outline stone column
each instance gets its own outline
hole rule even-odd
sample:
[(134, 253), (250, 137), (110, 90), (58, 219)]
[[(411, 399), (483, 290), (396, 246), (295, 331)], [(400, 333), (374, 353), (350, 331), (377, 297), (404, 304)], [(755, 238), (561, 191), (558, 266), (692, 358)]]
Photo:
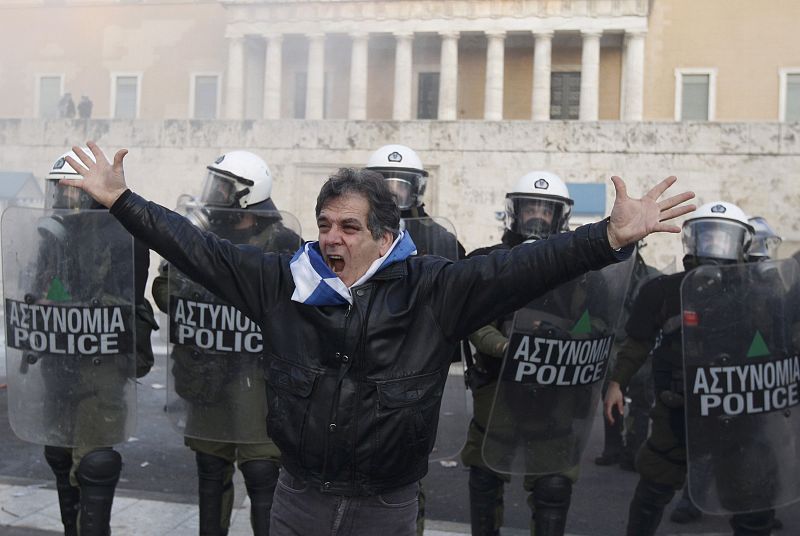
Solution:
[(599, 85), (599, 63), (600, 39), (602, 32), (598, 31), (586, 31), (582, 33), (583, 40), (580, 96), (579, 119), (583, 121), (596, 121), (598, 117)]
[(625, 49), (624, 56), (623, 77), (624, 89), (623, 93), (624, 97), (621, 119), (627, 121), (642, 121), (643, 115), (644, 56), (645, 32), (631, 32), (626, 34), (624, 43)]
[(267, 46), (265, 58), (264, 81), (264, 98), (263, 111), (264, 119), (280, 119), (281, 113), (282, 62), (282, 42), (283, 36), (280, 34), (271, 34), (266, 36)]
[(535, 41), (533, 74), (532, 111), (532, 119), (536, 121), (548, 121), (550, 117), (551, 83), (551, 67), (552, 45), (553, 32), (534, 32)]
[(324, 105), (324, 59), (325, 35), (321, 33), (307, 34), (308, 42), (308, 61), (307, 82), (306, 105), (306, 119), (323, 119)]
[(357, 32), (350, 34), (352, 40), (351, 57), (349, 101), (349, 105), (348, 118), (352, 120), (366, 120), (367, 77), (369, 33)]
[(459, 32), (453, 31), (440, 32), (441, 40), (440, 73), (440, 80), (438, 110), (438, 120), (457, 120), (458, 72), (458, 46)]
[(411, 115), (413, 52), (413, 33), (395, 33), (396, 43), (394, 87), (393, 120), (411, 120)]
[(243, 36), (230, 36), (228, 46), (228, 57), (225, 102), (225, 106), (226, 110), (225, 117), (229, 119), (242, 119), (244, 114), (244, 55), (245, 53)]
[(501, 31), (487, 32), (487, 40), (486, 81), (485, 89), (484, 118), (487, 120), (501, 120), (503, 113), (504, 62), (504, 46), (505, 32)]

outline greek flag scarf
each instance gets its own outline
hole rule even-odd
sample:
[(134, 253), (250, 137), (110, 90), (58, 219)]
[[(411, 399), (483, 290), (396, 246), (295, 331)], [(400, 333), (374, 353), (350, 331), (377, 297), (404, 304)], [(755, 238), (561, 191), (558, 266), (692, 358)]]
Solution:
[[(306, 242), (295, 254), (290, 262), (290, 268), (295, 285), (295, 289), (291, 299), (298, 302), (315, 306), (339, 305), (352, 304), (352, 297), (350, 289), (344, 283), (326, 264), (320, 251), (318, 242)], [(364, 283), (380, 270), (417, 253), (415, 245), (407, 232), (402, 231), (395, 240), (387, 253), (375, 261), (361, 278), (351, 286), (355, 287)]]

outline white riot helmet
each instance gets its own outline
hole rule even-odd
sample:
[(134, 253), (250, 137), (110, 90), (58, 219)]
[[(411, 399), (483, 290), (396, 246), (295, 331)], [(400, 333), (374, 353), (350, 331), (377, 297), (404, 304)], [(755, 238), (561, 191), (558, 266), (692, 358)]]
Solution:
[(518, 179), (512, 191), (506, 194), (505, 228), (527, 239), (542, 239), (567, 230), (572, 207), (574, 202), (570, 197), (567, 186), (559, 176), (549, 171), (531, 171)]
[(200, 200), (205, 205), (229, 208), (246, 208), (262, 202), (271, 197), (272, 178), (269, 168), (264, 160), (252, 153), (247, 151), (238, 150), (225, 153), (207, 167), (209, 171)]
[(756, 216), (748, 219), (754, 230), (754, 236), (750, 245), (747, 251), (747, 260), (751, 262), (756, 261), (768, 260), (776, 257), (777, 251), (782, 241), (782, 239), (770, 226), (764, 217)]
[(390, 144), (380, 148), (371, 155), (367, 164), (366, 168), (381, 173), (395, 197), (399, 209), (404, 210), (421, 205), (421, 199), (425, 191), (428, 174), (423, 168), (422, 162), (416, 152), (404, 145)]
[(745, 253), (751, 242), (754, 232), (753, 226), (749, 223), (747, 215), (736, 205), (722, 201), (714, 201), (700, 206), (683, 224), (683, 230), (682, 237), (685, 254), (694, 258), (697, 264), (734, 263), (744, 261)]
[[(82, 176), (75, 171), (66, 160), (67, 155), (75, 160), (80, 161), (72, 150), (60, 156), (58, 160), (53, 164), (45, 180), (45, 208), (56, 209), (92, 209), (105, 208), (80, 188), (58, 184), (61, 179), (82, 179)], [(83, 151), (93, 162), (97, 160), (89, 149), (84, 147)]]

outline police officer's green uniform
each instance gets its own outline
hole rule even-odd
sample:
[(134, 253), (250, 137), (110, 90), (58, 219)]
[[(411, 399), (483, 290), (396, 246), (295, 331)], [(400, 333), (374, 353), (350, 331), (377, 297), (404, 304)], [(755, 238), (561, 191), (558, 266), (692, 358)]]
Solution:
[[(235, 462), (243, 475), (251, 505), (251, 524), (255, 535), (269, 535), (269, 517), (280, 465), (280, 451), (266, 434), (266, 400), (263, 370), (263, 357), (256, 359), (249, 355), (228, 355), (218, 358), (205, 356), (201, 360), (191, 354), (197, 350), (176, 345), (173, 349), (173, 373), (178, 394), (186, 398), (189, 405), (187, 428), (194, 437), (185, 436), (184, 443), (195, 452), (198, 472), (200, 515), (200, 534), (212, 536), (228, 534), (234, 498), (232, 481)], [(273, 221), (245, 242), (271, 252), (294, 252), (301, 243), (300, 237), (277, 221)], [(153, 283), (152, 293), (157, 306), (166, 313), (169, 308), (168, 265), (164, 264)], [(230, 429), (245, 430), (247, 436), (262, 438), (259, 442), (238, 443), (199, 439), (204, 435), (213, 437), (221, 426)], [(239, 360), (239, 366), (260, 368), (248, 377), (253, 384), (242, 390), (238, 384), (238, 378), (225, 377), (233, 360)], [(192, 403), (202, 406), (202, 418), (192, 416)], [(215, 401), (226, 399), (228, 404), (216, 406)], [(271, 201), (267, 199), (267, 209), (275, 210)], [(256, 213), (264, 221), (269, 218)], [(232, 233), (228, 232), (223, 236), (230, 237)]]

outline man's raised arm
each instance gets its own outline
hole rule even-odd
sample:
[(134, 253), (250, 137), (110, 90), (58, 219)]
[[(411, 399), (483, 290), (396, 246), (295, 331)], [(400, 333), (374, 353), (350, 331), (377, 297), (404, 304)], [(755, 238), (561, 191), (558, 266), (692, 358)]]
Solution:
[(277, 274), (277, 256), (267, 258), (258, 248), (238, 247), (209, 233), (203, 232), (178, 214), (156, 204), (147, 202), (127, 189), (122, 162), (128, 150), (122, 149), (116, 153), (112, 165), (97, 145), (91, 141), (86, 144), (94, 156), (96, 163), (78, 147), (76, 152), (81, 162), (67, 156), (70, 165), (84, 178), (60, 180), (62, 184), (81, 188), (97, 201), (110, 209), (128, 231), (195, 281), (238, 308), (252, 318), (259, 319), (264, 313), (264, 309), (280, 292), (278, 284), (268, 285), (271, 293), (260, 292), (263, 273)]

